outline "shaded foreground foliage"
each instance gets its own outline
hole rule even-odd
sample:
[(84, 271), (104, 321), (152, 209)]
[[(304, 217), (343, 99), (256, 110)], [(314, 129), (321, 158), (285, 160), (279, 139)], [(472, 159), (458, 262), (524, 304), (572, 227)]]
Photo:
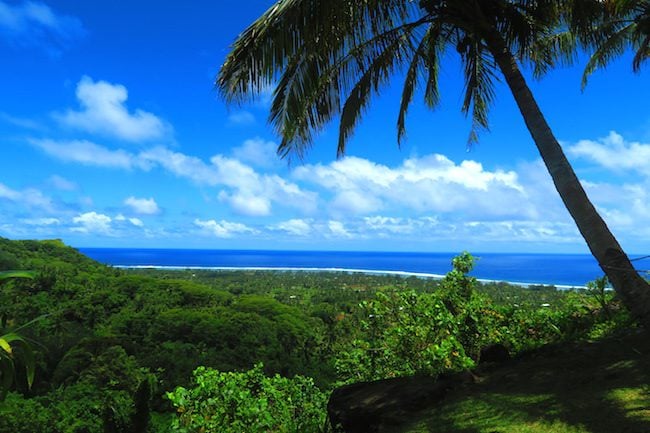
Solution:
[(559, 341), (598, 337), (631, 322), (610, 292), (558, 291), (551, 287), (524, 289), (502, 283), (482, 285), (467, 275), (474, 262), (467, 253), (454, 260), (454, 269), (441, 281), (397, 277), (334, 273), (314, 273), (121, 270), (104, 266), (55, 241), (11, 241), (0, 238), (0, 270), (29, 269), (36, 273), (33, 279), (15, 281), (0, 292), (0, 309), (9, 326), (26, 323), (36, 317), (48, 315), (23, 331), (28, 339), (35, 342), (36, 375), (31, 389), (22, 373), (0, 409), (0, 431), (27, 432), (224, 432), (224, 420), (247, 431), (320, 431), (324, 414), (324, 400), (331, 389), (341, 383), (417, 374), (433, 374), (475, 366), (482, 346), (499, 342), (515, 353)]
[(648, 332), (623, 332), (596, 342), (576, 342), (560, 345), (553, 345), (525, 355), (500, 369), (485, 368), (476, 372), (480, 378), (478, 382), (455, 391), (443, 402), (405, 420), (399, 428), (381, 430), (383, 432), (417, 433), (434, 432), (485, 433), (495, 432), (530, 433), (608, 433), (615, 432), (644, 433), (650, 431), (650, 372), (647, 367), (650, 363), (650, 342)]

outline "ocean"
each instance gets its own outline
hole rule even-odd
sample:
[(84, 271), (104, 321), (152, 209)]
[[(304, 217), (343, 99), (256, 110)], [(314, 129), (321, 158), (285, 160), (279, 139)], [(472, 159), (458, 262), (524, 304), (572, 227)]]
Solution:
[[(451, 260), (455, 253), (363, 252), (228, 250), (158, 249), (122, 248), (79, 248), (81, 252), (98, 261), (112, 266), (127, 267), (176, 268), (234, 269), (336, 271), (440, 277), (451, 269)], [(546, 254), (478, 253), (474, 255), (477, 259), (472, 275), (482, 280), (505, 281), (523, 285), (538, 284), (554, 285), (558, 287), (582, 287), (589, 281), (603, 275), (594, 258), (586, 254)]]

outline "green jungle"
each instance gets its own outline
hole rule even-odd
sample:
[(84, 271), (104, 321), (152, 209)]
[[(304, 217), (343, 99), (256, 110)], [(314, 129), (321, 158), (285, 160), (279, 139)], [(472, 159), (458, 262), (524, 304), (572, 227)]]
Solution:
[[(480, 379), (477, 384), (454, 392), (440, 411), (422, 411), (408, 431), (559, 431), (591, 431), (549, 409), (561, 403), (545, 388), (550, 376), (572, 387), (570, 375), (590, 383), (574, 401), (589, 405), (590, 397), (603, 402), (598, 379), (588, 367), (608, 372), (598, 362), (598, 353), (627, 353), (606, 345), (627, 338), (648, 341), (601, 278), (589, 284), (587, 289), (563, 291), (545, 285), (523, 288), (503, 283), (480, 284), (468, 275), (475, 261), (467, 252), (457, 256), (443, 280), (321, 272), (200, 271), (124, 270), (101, 265), (58, 241), (14, 241), (0, 238), (0, 290), (2, 402), (0, 406), (0, 432), (30, 433), (173, 432), (330, 432), (325, 408), (332, 389), (349, 383), (407, 376), (433, 377), (471, 368)], [(611, 404), (623, 404), (637, 420), (627, 431), (646, 431), (650, 420), (647, 376), (635, 382), (628, 375), (646, 375), (647, 369), (635, 367), (629, 359), (607, 359), (628, 373), (610, 371), (627, 385), (607, 390)], [(481, 348), (497, 344), (504, 346), (517, 362), (492, 370), (480, 370)], [(625, 344), (648, 362), (648, 346)], [(562, 366), (572, 363), (572, 356), (586, 364), (570, 373)], [(589, 406), (589, 417), (611, 417), (611, 413)], [(513, 385), (516, 375), (528, 384), (526, 393)], [(524, 407), (535, 407), (539, 414), (522, 412)], [(503, 416), (506, 406), (518, 416)], [(589, 356), (581, 347), (591, 344)], [(494, 429), (496, 417), (503, 429)]]

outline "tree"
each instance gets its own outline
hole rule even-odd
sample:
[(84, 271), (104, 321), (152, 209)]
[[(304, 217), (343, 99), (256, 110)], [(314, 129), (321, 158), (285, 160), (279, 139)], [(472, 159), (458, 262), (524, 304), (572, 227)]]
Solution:
[[(573, 23), (573, 31), (578, 35), (581, 42), (589, 48), (593, 48), (593, 52), (585, 68), (582, 83), (584, 87), (590, 74), (598, 68), (606, 66), (611, 60), (620, 55), (629, 47), (634, 51), (632, 65), (634, 72), (639, 72), (642, 63), (650, 58), (650, 0), (591, 0), (591, 5), (582, 5), (586, 9), (591, 10), (592, 19), (588, 21), (599, 23), (594, 32), (593, 26), (581, 21)], [(584, 2), (590, 0), (578, 0)]]
[(634, 269), (629, 259), (587, 196), (529, 89), (518, 62), (533, 62), (540, 73), (554, 66), (556, 50), (537, 48), (536, 42), (553, 36), (569, 16), (562, 1), (544, 0), (531, 1), (523, 0), (281, 0), (269, 9), (237, 38), (219, 73), (216, 84), (228, 103), (243, 102), (276, 83), (269, 120), (282, 138), (278, 151), (281, 156), (300, 155), (309, 147), (314, 134), (340, 112), (338, 155), (344, 154), (345, 145), (373, 95), (379, 93), (396, 71), (404, 71), (404, 83), (397, 123), (398, 143), (404, 135), (406, 114), (417, 88), (422, 85), (425, 103), (433, 109), (438, 103), (438, 70), (444, 50), (452, 48), (459, 54), (464, 69), (465, 91), (462, 111), (473, 119), (469, 142), (477, 141), (477, 132), (488, 127), (488, 109), (494, 95), (493, 83), (500, 71), (512, 94), (560, 196), (595, 258), (631, 312), (645, 325), (650, 325), (650, 286)]

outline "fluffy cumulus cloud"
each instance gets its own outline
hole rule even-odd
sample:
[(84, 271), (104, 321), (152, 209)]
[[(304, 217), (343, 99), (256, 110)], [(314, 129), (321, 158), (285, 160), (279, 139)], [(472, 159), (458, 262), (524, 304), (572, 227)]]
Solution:
[(504, 217), (531, 213), (527, 203), (527, 193), (516, 172), (499, 170), (491, 171), (484, 169), (480, 163), (468, 160), (457, 164), (442, 155), (434, 154), (423, 157), (406, 159), (400, 166), (392, 167), (375, 163), (362, 158), (350, 157), (324, 165), (308, 165), (297, 168), (294, 172), (295, 178), (321, 186), (331, 192), (330, 210), (335, 214), (346, 215), (352, 214), (361, 215), (386, 210), (405, 209), (418, 213), (446, 213), (461, 212)]
[(195, 219), (194, 224), (205, 232), (219, 238), (230, 238), (238, 235), (249, 234), (256, 234), (258, 231), (241, 223), (227, 221), (223, 220), (219, 221), (213, 220), (205, 220)]
[(112, 217), (109, 215), (95, 211), (91, 211), (75, 215), (68, 224), (70, 231), (84, 235), (99, 236), (108, 236), (113, 238), (146, 235), (146, 231), (141, 230), (146, 226), (143, 221), (136, 217), (127, 218), (122, 214), (118, 214)]
[(298, 209), (303, 212), (309, 212), (315, 209), (317, 197), (313, 192), (307, 191), (275, 174), (260, 173), (250, 166), (237, 159), (219, 155), (212, 156), (209, 164), (198, 158), (164, 148), (159, 147), (143, 152), (139, 156), (140, 164), (161, 166), (176, 176), (186, 178), (200, 185), (214, 186), (222, 188), (218, 195), (220, 201), (227, 204), (238, 214), (252, 216), (263, 216), (270, 215), (274, 203), (289, 207)]
[(69, 110), (64, 113), (59, 113), (54, 116), (63, 124), (67, 126), (92, 133), (96, 133), (132, 142), (141, 142), (165, 137), (169, 131), (169, 126), (159, 118), (153, 114), (140, 109), (130, 112), (126, 105), (128, 94), (126, 87), (122, 85), (109, 83), (105, 81), (93, 81), (90, 77), (84, 76), (77, 85), (76, 95), (81, 107), (79, 111)]
[(130, 208), (134, 212), (138, 214), (145, 215), (154, 215), (159, 213), (160, 209), (154, 198), (138, 198), (131, 196), (124, 200), (124, 204)]
[(280, 203), (286, 206), (299, 209), (304, 212), (308, 212), (314, 209), (316, 198), (314, 194), (303, 190), (296, 184), (289, 182), (277, 175), (261, 174), (257, 172), (251, 167), (242, 163), (238, 160), (218, 155), (210, 159), (221, 183), (229, 190), (220, 194), (219, 198), (228, 203), (234, 210), (243, 215), (258, 216), (270, 215), (272, 202)]
[(42, 2), (26, 1), (11, 3), (0, 1), (0, 34), (15, 47), (40, 46), (55, 54), (69, 45), (71, 41), (84, 35), (85, 31), (80, 21), (76, 18), (59, 13)]
[(72, 228), (72, 231), (83, 233), (95, 234), (110, 235), (112, 231), (111, 224), (112, 218), (107, 215), (93, 211), (81, 214), (73, 218), (73, 222), (76, 226)]
[(613, 131), (608, 136), (597, 140), (582, 140), (568, 147), (568, 153), (573, 156), (591, 161), (609, 170), (621, 173), (632, 171), (645, 176), (650, 176), (650, 143), (644, 143), (633, 141), (627, 141), (619, 134)]

